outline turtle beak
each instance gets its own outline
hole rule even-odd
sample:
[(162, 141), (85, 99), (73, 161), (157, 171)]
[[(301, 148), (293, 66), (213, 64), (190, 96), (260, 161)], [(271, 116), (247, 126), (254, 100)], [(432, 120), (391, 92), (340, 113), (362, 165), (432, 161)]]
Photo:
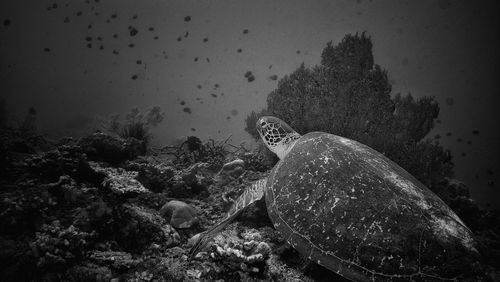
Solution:
[(264, 128), (265, 123), (266, 125), (265, 119), (266, 118), (262, 117), (261, 118), (260, 117), (256, 123), (256, 128), (260, 135), (262, 136), (262, 135)]

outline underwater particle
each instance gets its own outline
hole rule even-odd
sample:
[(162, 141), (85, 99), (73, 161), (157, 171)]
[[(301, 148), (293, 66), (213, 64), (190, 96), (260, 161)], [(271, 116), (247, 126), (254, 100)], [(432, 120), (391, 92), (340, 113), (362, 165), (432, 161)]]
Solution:
[(138, 60), (137, 59), (136, 64), (142, 64), (142, 60)]
[(474, 135), (479, 135), (479, 130), (473, 130), (472, 133)]
[(197, 86), (198, 89), (202, 89), (202, 87), (199, 83)]
[(488, 186), (493, 187), (495, 186), (495, 184), (493, 180), (490, 180), (487, 182)]
[(447, 132), (446, 135), (447, 136), (451, 136), (453, 134), (451, 132)]
[(198, 57), (195, 57), (194, 60), (196, 63), (198, 61)]
[(196, 131), (196, 129), (195, 128), (191, 128), (191, 131)]
[(132, 18), (133, 20), (134, 18), (134, 20), (138, 18), (137, 14), (136, 16), (135, 14)]
[(6, 19), (3, 21), (3, 25), (6, 27), (10, 25), (11, 24), (11, 20), (10, 19)]
[(487, 174), (489, 175), (493, 175), (494, 173), (492, 169), (487, 169)]
[(268, 69), (270, 69), (274, 66), (272, 65), (270, 65), (269, 64)]
[(50, 48), (46, 47), (42, 50), (44, 50), (44, 52), (50, 52)]
[(177, 36), (177, 40), (179, 43), (182, 39), (182, 37), (180, 35), (178, 38)]
[(406, 57), (402, 59), (402, 64), (403, 66), (407, 66), (408, 64), (408, 57), (407, 59)]
[(278, 77), (275, 73), (274, 75), (269, 76), (269, 79), (274, 81), (278, 79)]
[(92, 25), (90, 23), (87, 27), (87, 29), (92, 29)]
[(58, 8), (58, 4), (56, 3), (55, 2), (52, 6), (52, 9), (57, 9)]
[(108, 19), (107, 18), (106, 23), (110, 23), (110, 20)]
[(477, 172), (474, 177), (476, 180), (479, 180), (479, 175)]
[(469, 140), (465, 143), (469, 145), (473, 143)]
[(134, 80), (135, 80), (139, 77), (135, 74), (133, 75), (132, 75), (131, 79)]
[(149, 27), (148, 30), (150, 31), (154, 31), (154, 27)]
[(255, 79), (255, 78), (251, 71), (247, 71), (244, 76), (246, 79), (247, 77), (247, 81), (250, 82), (254, 81)]
[(133, 48), (135, 45), (132, 43), (131, 42), (128, 46), (129, 48)]
[(118, 55), (119, 53), (116, 49), (112, 51), (113, 54)]
[(462, 152), (461, 154), (464, 158), (467, 154), (465, 152)]
[(457, 141), (457, 142), (461, 143), (459, 142), (462, 142), (462, 138), (458, 138)]
[(78, 11), (76, 14), (77, 16), (81, 16), (82, 15), (82, 11)]
[(113, 19), (116, 19), (117, 18), (117, 14), (115, 13), (111, 15), (112, 20)]
[(240, 48), (236, 50), (238, 51), (236, 52), (241, 53), (242, 51), (242, 49)]
[(153, 36), (155, 37), (152, 39), (157, 40), (160, 38), (158, 36)]
[(184, 19), (185, 22), (189, 22), (191, 19), (191, 17), (189, 16), (185, 16)]
[(182, 106), (186, 104), (186, 102), (185, 101), (181, 101), (180, 104), (181, 106), (182, 104)]
[(92, 44), (90, 43), (89, 42), (86, 46), (88, 47), (86, 48), (92, 48)]
[(215, 85), (214, 83), (214, 89), (218, 89), (220, 85), (216, 83)]
[(437, 134), (433, 137), (436, 139), (440, 139), (441, 137), (441, 135), (439, 134)]
[(102, 37), (98, 36), (97, 39), (98, 41), (102, 41)]
[(208, 42), (208, 38), (206, 36), (203, 40), (203, 42)]
[(238, 110), (234, 109), (232, 110), (231, 110), (230, 114), (233, 116), (237, 116), (238, 114)]
[(226, 119), (229, 120), (232, 118), (229, 116), (227, 116)]
[(206, 60), (209, 64), (210, 62), (210, 60), (207, 56)]
[(114, 33), (116, 34), (113, 34), (113, 38), (118, 38), (118, 34)]
[(65, 17), (63, 22), (65, 23), (69, 23), (70, 19), (69, 21), (69, 17)]
[(248, 29), (244, 29), (243, 32), (243, 34), (248, 34), (249, 30)]
[(136, 35), (137, 35), (138, 31), (137, 29), (131, 26), (129, 28), (129, 33), (131, 37), (132, 35), (132, 37)]
[(296, 54), (300, 54), (301, 52), (302, 51), (298, 50), (297, 49)]
[(84, 39), (87, 41), (92, 41), (92, 37), (90, 36), (88, 36)]
[(454, 103), (454, 99), (451, 97), (447, 97), (445, 101), (447, 102), (445, 103), (449, 106), (452, 106)]
[(100, 45), (99, 50), (103, 50), (104, 48), (104, 46), (102, 45)]
[(183, 112), (190, 114), (192, 113), (191, 109), (189, 107), (185, 107), (184, 109), (183, 107)]
[(215, 98), (217, 98), (217, 95), (213, 93), (210, 94), (210, 95)]
[(189, 36), (189, 32), (185, 32), (184, 37), (185, 38), (187, 38)]
[(202, 99), (199, 97), (197, 97), (196, 100), (199, 101)]

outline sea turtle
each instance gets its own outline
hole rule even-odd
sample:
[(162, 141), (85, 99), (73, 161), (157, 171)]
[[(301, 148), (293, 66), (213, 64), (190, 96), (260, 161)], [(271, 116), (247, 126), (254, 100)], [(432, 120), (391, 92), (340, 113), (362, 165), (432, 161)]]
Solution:
[(471, 266), (478, 258), (471, 232), (458, 216), (436, 195), (401, 167), (370, 147), (350, 139), (322, 132), (312, 132), (301, 136), (282, 120), (274, 117), (262, 117), (257, 122), (257, 129), (266, 146), (280, 158), (266, 179), (258, 180), (240, 196), (222, 221), (201, 234), (190, 253), (191, 258), (198, 252), (248, 205), (264, 196), (269, 217), (276, 228), (297, 251), (314, 262), (348, 279), (356, 281), (396, 280), (453, 280), (471, 271)]

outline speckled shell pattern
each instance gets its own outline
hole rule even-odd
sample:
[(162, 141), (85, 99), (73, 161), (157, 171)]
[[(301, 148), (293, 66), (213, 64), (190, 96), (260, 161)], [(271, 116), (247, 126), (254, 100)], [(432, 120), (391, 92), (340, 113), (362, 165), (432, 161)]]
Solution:
[(472, 233), (451, 209), (437, 196), (405, 170), (378, 152), (358, 142), (334, 135), (313, 131), (301, 137), (285, 158), (276, 165), (268, 178), (265, 197), (269, 215), (275, 227), (297, 251), (313, 261), (353, 281), (436, 281), (457, 278), (467, 272), (478, 256), (472, 237)]

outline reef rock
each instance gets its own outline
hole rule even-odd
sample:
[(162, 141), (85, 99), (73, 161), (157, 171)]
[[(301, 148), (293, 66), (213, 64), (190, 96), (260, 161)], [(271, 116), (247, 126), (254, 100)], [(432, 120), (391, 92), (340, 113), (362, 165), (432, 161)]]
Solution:
[(116, 164), (120, 163), (126, 160), (130, 160), (140, 155), (142, 155), (146, 152), (146, 148), (144, 142), (131, 137), (126, 139), (99, 132), (97, 132), (79, 140), (78, 144), (87, 155), (90, 160), (104, 161), (109, 163)]
[(133, 259), (130, 253), (115, 251), (99, 251), (95, 250), (88, 256), (92, 261), (98, 265), (107, 266), (116, 270), (124, 270), (129, 269), (138, 265), (140, 261)]
[(104, 180), (102, 182), (102, 186), (108, 189), (113, 193), (118, 195), (133, 196), (140, 194), (150, 192), (137, 180), (138, 172), (134, 171), (128, 171), (121, 168), (105, 167), (96, 162), (89, 162), (90, 166), (95, 172), (104, 176)]
[(147, 156), (149, 157), (140, 157), (132, 161), (127, 161), (125, 164), (125, 168), (130, 170), (139, 171), (137, 178), (145, 187), (154, 192), (161, 192), (165, 190), (169, 185), (175, 174), (175, 170), (168, 161), (155, 157)]
[(64, 175), (68, 175), (75, 179), (92, 179), (92, 172), (89, 166), (86, 155), (83, 152), (80, 147), (72, 145), (63, 145), (53, 150), (28, 157), (23, 162), (23, 164), (32, 175), (49, 182), (53, 182), (58, 181), (60, 176)]
[(177, 246), (180, 242), (180, 235), (167, 223), (165, 219), (158, 214), (158, 212), (137, 206), (127, 204), (123, 206), (122, 213), (122, 223), (119, 224), (121, 228), (118, 235), (120, 245), (132, 250), (141, 249), (154, 243), (167, 247)]
[(196, 163), (185, 169), (176, 173), (172, 180), (172, 186), (170, 191), (173, 197), (182, 197), (189, 196), (200, 193), (201, 191), (206, 190), (209, 185), (213, 182), (209, 175), (207, 171), (208, 164), (200, 162), (201, 163)]
[(236, 159), (234, 160), (224, 164), (220, 171), (216, 174), (219, 180), (224, 179), (233, 179), (239, 177), (244, 171), (245, 166), (245, 162), (241, 159)]
[(175, 228), (179, 228), (183, 229), (192, 227), (193, 225), (197, 225), (199, 222), (196, 211), (193, 207), (186, 203), (181, 201), (176, 200), (172, 200), (165, 204), (160, 210), (160, 214)]

